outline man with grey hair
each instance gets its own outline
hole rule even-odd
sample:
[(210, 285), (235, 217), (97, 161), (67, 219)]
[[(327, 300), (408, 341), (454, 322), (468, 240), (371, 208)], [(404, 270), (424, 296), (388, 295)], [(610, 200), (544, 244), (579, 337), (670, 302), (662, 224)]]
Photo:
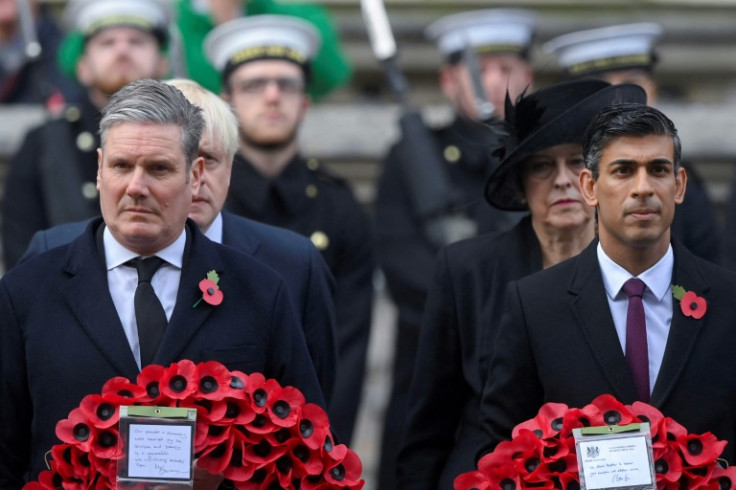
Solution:
[[(289, 295), (305, 334), (305, 338), (325, 399), (329, 401), (336, 375), (335, 315), (333, 299), (334, 279), (322, 256), (308, 239), (291, 231), (244, 218), (222, 210), (229, 188), (233, 159), (239, 145), (238, 122), (229, 105), (218, 96), (189, 79), (173, 79), (163, 82), (180, 89), (190, 102), (202, 108), (205, 124), (199, 147), (199, 154), (204, 160), (204, 170), (198, 193), (193, 196), (189, 217), (194, 220), (206, 237), (218, 243), (222, 243), (254, 257), (272, 268), (284, 278)], [(83, 233), (90, 219), (56, 226), (36, 233), (21, 260), (23, 262), (50, 249), (70, 242)]]
[[(98, 184), (103, 218), (92, 221), (80, 237), (20, 265), (0, 279), (0, 400), (0, 417), (4, 422), (0, 437), (0, 488), (21, 488), (25, 477), (34, 478), (44, 467), (44, 455), (56, 441), (53, 428), (88, 394), (98, 392), (107, 380), (120, 375), (134, 381), (141, 368), (150, 363), (166, 365), (181, 359), (222, 362), (228, 369), (259, 373), (302, 390), (307, 400), (324, 405), (316, 375), (281, 276), (251, 257), (205, 239), (194, 222), (187, 219), (193, 196), (201, 184), (203, 159), (197, 155), (203, 124), (201, 110), (189, 102), (178, 89), (147, 78), (129, 84), (112, 97), (100, 122), (102, 147), (98, 152)], [(211, 271), (218, 273), (222, 303), (203, 301), (198, 284)]]

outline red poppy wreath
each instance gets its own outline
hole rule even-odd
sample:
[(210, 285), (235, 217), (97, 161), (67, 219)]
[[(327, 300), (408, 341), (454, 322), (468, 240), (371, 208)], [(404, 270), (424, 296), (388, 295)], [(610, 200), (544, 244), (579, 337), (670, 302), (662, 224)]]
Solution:
[(54, 446), (50, 452), (49, 470), (41, 472), (37, 481), (26, 484), (24, 489), (115, 489), (118, 460), (124, 457), (122, 443), (118, 430), (119, 407), (123, 405), (161, 406), (197, 408), (194, 448), (197, 465), (214, 475), (221, 474), (237, 489), (359, 489), (363, 487), (361, 461), (354, 451), (341, 444), (334, 443), (326, 413), (317, 405), (305, 402), (303, 394), (295, 387), (283, 387), (276, 381), (257, 373), (249, 374), (229, 370), (218, 362), (195, 363), (183, 360), (169, 366), (149, 365), (140, 372), (135, 384), (122, 377), (111, 378), (103, 387), (101, 394), (90, 394), (56, 426), (56, 434), (63, 443)]
[(461, 474), (454, 481), (455, 490), (480, 490), (501, 489), (506, 490), (540, 488), (572, 490), (580, 487), (573, 429), (590, 426), (621, 425), (643, 422), (650, 424), (656, 483), (658, 489), (731, 489), (736, 485), (736, 467), (721, 468), (718, 458), (728, 442), (718, 440), (711, 432), (700, 435), (689, 434), (685, 428), (650, 405), (640, 402), (625, 406), (610, 395), (601, 395), (583, 409), (571, 408), (564, 404), (550, 402), (542, 406), (537, 416), (515, 427), (510, 441), (501, 442), (494, 451), (483, 456), (478, 462), (477, 470)]

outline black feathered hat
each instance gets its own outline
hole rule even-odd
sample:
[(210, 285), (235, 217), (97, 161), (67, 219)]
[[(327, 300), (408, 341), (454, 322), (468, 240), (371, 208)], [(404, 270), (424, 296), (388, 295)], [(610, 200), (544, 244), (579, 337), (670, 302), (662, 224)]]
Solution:
[(646, 103), (646, 95), (643, 89), (637, 85), (630, 84), (612, 85), (601, 80), (585, 79), (562, 82), (539, 90), (529, 95), (522, 94), (513, 106), (507, 96), (505, 123), (510, 135), (505, 146), (503, 159), (486, 184), (485, 195), (488, 202), (496, 208), (512, 211), (526, 210), (527, 206), (523, 199), (523, 190), (519, 171), (523, 162), (529, 157), (542, 150), (557, 145), (571, 143), (581, 143), (584, 131), (597, 112), (604, 107), (612, 104), (628, 102)]

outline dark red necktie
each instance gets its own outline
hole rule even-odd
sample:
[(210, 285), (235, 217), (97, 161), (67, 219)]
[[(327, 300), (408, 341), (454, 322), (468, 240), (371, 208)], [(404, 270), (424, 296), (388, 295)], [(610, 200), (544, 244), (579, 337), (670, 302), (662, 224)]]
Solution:
[(628, 306), (626, 322), (626, 358), (634, 378), (635, 386), (639, 401), (648, 402), (650, 398), (648, 352), (646, 325), (642, 296), (646, 286), (640, 279), (631, 278), (624, 284), (623, 289), (628, 297)]

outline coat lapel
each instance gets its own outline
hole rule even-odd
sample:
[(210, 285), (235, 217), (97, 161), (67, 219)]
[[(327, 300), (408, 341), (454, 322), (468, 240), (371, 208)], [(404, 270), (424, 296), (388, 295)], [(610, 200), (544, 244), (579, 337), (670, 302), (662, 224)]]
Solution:
[[(651, 398), (651, 403), (655, 406), (662, 406), (675, 386), (693, 352), (698, 335), (704, 327), (708, 318), (707, 314), (699, 320), (686, 316), (681, 312), (679, 301), (673, 298), (673, 315), (664, 355), (660, 369)], [(710, 289), (710, 285), (700, 271), (693, 255), (678, 243), (673, 240), (673, 248), (675, 259), (672, 283), (693, 291), (700, 295), (704, 295)]]
[(595, 241), (580, 254), (575, 272), (571, 280), (569, 291), (574, 297), (571, 303), (572, 312), (603, 373), (613, 388), (613, 396), (626, 403), (636, 400), (636, 395), (631, 375), (614, 326), (602, 279), (596, 251), (598, 241)]
[[(198, 285), (201, 280), (205, 279), (208, 271), (215, 269), (221, 278), (226, 278), (227, 271), (224, 269), (221, 257), (216, 249), (216, 245), (204, 236), (193, 221), (187, 220), (187, 226), (191, 243), (185, 252), (176, 304), (168, 326), (153, 362), (166, 366), (179, 359), (180, 354), (187, 346), (200, 329), (215, 307), (202, 301), (193, 309), (193, 305), (203, 296)], [(227, 290), (223, 288), (223, 291), (227, 299)]]
[(118, 373), (130, 379), (135, 379), (139, 371), (109, 291), (106, 272), (102, 265), (95, 243), (94, 232), (102, 220), (96, 220), (85, 230), (84, 234), (70, 244), (63, 267), (69, 278), (61, 293), (65, 298), (77, 322)]

